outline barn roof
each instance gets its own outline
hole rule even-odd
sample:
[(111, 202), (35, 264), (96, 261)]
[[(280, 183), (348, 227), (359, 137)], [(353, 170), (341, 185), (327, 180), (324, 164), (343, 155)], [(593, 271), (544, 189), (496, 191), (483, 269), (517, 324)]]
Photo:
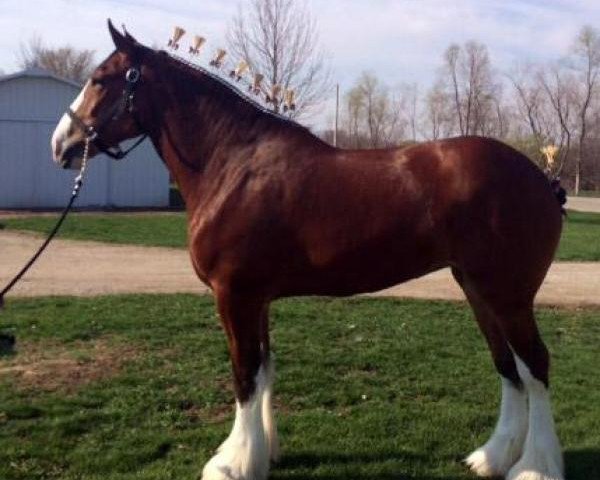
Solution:
[(39, 67), (32, 67), (27, 69), (7, 75), (0, 76), (0, 83), (11, 80), (19, 78), (48, 78), (80, 88), (82, 85), (75, 81), (53, 74), (53, 73)]

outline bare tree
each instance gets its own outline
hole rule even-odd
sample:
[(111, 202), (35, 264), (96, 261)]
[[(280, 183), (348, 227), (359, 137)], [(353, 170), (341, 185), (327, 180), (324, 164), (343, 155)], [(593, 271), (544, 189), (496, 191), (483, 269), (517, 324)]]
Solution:
[(345, 97), (346, 103), (346, 107), (344, 117), (347, 135), (348, 147), (359, 148), (366, 144), (366, 140), (363, 142), (363, 135), (361, 129), (362, 117), (362, 113), (364, 109), (364, 101), (362, 93), (359, 89), (354, 88), (347, 93)]
[(556, 158), (556, 172), (561, 171), (570, 152), (570, 137), (572, 133), (571, 106), (563, 75), (558, 65), (546, 67), (529, 63), (516, 66), (508, 76), (514, 91), (514, 117), (515, 130), (521, 138), (519, 146), (541, 167), (545, 167), (545, 161), (541, 155), (541, 149), (550, 144), (559, 146), (559, 154)]
[(497, 121), (498, 117), (497, 100), (499, 87), (493, 80), (493, 75), (490, 61), (486, 46), (474, 41), (469, 41), (462, 47), (453, 43), (446, 51), (444, 55), (444, 67), (441, 72), (440, 78), (446, 86), (447, 94), (452, 100), (454, 112), (458, 120), (458, 133), (462, 135), (485, 134), (496, 127), (488, 123)]
[[(285, 89), (293, 89), (297, 97), (295, 115), (303, 114), (323, 100), (327, 94), (329, 83), (329, 72), (323, 54), (319, 48), (319, 41), (315, 21), (304, 3), (292, 0), (249, 0), (243, 8), (241, 5), (229, 28), (227, 37), (229, 46), (233, 53), (246, 61), (253, 72), (264, 74), (270, 85), (278, 85)], [(274, 111), (279, 111), (279, 102), (273, 102)]]
[(435, 140), (445, 136), (448, 136), (454, 127), (451, 119), (453, 107), (451, 99), (444, 90), (444, 86), (439, 82), (436, 82), (429, 91), (425, 100), (425, 116), (423, 124), (423, 137), (430, 139)]
[(543, 129), (542, 111), (545, 99), (543, 90), (534, 67), (530, 64), (522, 66), (517, 66), (514, 70), (508, 77), (514, 89), (516, 109), (520, 118), (527, 126), (534, 139), (538, 151), (548, 140)]
[(22, 44), (20, 48), (19, 61), (19, 66), (24, 69), (38, 67), (49, 71), (61, 77), (70, 79), (79, 83), (83, 83), (88, 78), (92, 71), (94, 66), (94, 51), (85, 49), (79, 50), (71, 46), (65, 46), (57, 48), (46, 47), (40, 37), (32, 37), (26, 44)]
[(461, 51), (459, 45), (453, 43), (446, 51), (444, 55), (445, 65), (446, 72), (450, 77), (452, 91), (451, 96), (453, 100), (455, 113), (458, 119), (459, 127), (459, 131), (461, 135), (467, 134), (467, 129), (463, 115), (463, 105), (461, 89), (459, 85), (459, 59)]
[(581, 186), (581, 169), (586, 157), (586, 142), (588, 135), (588, 118), (593, 100), (596, 95), (600, 78), (600, 31), (590, 26), (584, 26), (577, 37), (573, 49), (574, 57), (572, 61), (572, 67), (576, 73), (577, 83), (577, 88), (578, 130), (578, 154), (575, 165), (575, 182), (574, 191), (577, 196)]
[(402, 90), (393, 93), (373, 74), (364, 72), (353, 87), (345, 96), (346, 106), (345, 110), (346, 114), (345, 122), (348, 134), (348, 139), (352, 147), (357, 148), (365, 147), (374, 148), (394, 145), (404, 138), (408, 123), (407, 118), (404, 114), (404, 107), (406, 100), (402, 95)]
[(538, 74), (538, 79), (544, 90), (559, 123), (559, 138), (557, 143), (560, 148), (559, 163), (559, 174), (570, 155), (573, 133), (575, 128), (573, 120), (574, 100), (574, 91), (572, 87), (574, 80), (572, 76), (563, 71), (558, 64), (554, 64), (548, 71), (540, 71)]
[(419, 112), (418, 108), (419, 98), (419, 91), (417, 82), (410, 84), (402, 84), (400, 88), (401, 102), (403, 114), (410, 129), (411, 139), (413, 142), (417, 140), (418, 122), (418, 118)]

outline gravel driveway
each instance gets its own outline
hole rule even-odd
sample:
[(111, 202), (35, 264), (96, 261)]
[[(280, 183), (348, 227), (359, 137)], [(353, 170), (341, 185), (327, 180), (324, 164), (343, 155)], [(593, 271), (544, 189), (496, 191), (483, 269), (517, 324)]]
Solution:
[[(66, 295), (86, 296), (129, 293), (173, 293), (178, 292), (207, 293), (207, 289), (196, 277), (192, 269), (187, 252), (179, 249), (131, 246), (57, 239), (53, 241), (39, 261), (9, 295), (15, 296)], [(600, 263), (586, 262), (560, 262), (553, 265), (537, 298), (537, 302), (543, 304), (578, 305), (600, 305)], [(374, 294), (378, 295), (435, 299), (465, 299), (462, 293), (451, 277), (449, 270), (445, 269), (426, 276)], [(32, 254), (42, 241), (41, 237), (27, 233), (0, 231), (0, 283), (3, 287)]]

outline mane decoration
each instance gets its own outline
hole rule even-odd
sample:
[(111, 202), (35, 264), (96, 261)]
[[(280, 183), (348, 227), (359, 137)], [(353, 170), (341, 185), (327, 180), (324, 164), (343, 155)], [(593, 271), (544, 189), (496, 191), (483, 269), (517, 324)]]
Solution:
[[(186, 32), (183, 28), (175, 26), (172, 37), (168, 41), (167, 46), (172, 52), (165, 52), (171, 58), (207, 75), (213, 79), (228, 87), (231, 91), (265, 112), (274, 115), (283, 120), (292, 121), (290, 117), (280, 113), (280, 108), (283, 113), (293, 113), (296, 109), (296, 98), (295, 91), (276, 84), (268, 87), (264, 85), (264, 75), (258, 72), (253, 71), (249, 62), (245, 58), (237, 63), (229, 60), (226, 49), (218, 48), (209, 62), (210, 70), (191, 60), (200, 56), (202, 48), (206, 43), (206, 38), (199, 35), (194, 36), (188, 51), (190, 59), (186, 59), (174, 53), (179, 50), (180, 42)], [(243, 93), (236, 83), (244, 85), (248, 94)], [(255, 99), (262, 99), (265, 104), (261, 103)]]

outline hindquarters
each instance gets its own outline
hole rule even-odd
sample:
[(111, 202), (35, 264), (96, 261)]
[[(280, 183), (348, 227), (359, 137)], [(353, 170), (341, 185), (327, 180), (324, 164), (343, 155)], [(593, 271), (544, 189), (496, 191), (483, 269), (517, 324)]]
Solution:
[(507, 145), (487, 139), (474, 138), (470, 140), (469, 148), (463, 146), (462, 164), (470, 167), (469, 179), (471, 191), (469, 198), (455, 203), (449, 216), (448, 238), (450, 245), (450, 265), (477, 284), (479, 293), (491, 307), (503, 310), (518, 309), (531, 305), (553, 259), (560, 237), (562, 226), (561, 209), (546, 178), (541, 171), (524, 156)]
[(533, 301), (552, 261), (561, 233), (561, 209), (545, 177), (523, 156), (506, 146), (492, 141), (479, 149), (490, 158), (477, 159), (481, 184), (471, 200), (457, 207), (453, 225), (453, 274), (465, 293), (490, 349), (496, 368), (503, 378), (502, 389), (503, 395), (499, 420), (489, 441), (470, 455), (466, 461), (473, 471), (482, 476), (505, 476), (511, 480), (558, 480), (563, 478), (563, 467), (559, 441), (556, 435), (547, 390), (549, 382), (549, 355), (538, 330), (533, 313)]

